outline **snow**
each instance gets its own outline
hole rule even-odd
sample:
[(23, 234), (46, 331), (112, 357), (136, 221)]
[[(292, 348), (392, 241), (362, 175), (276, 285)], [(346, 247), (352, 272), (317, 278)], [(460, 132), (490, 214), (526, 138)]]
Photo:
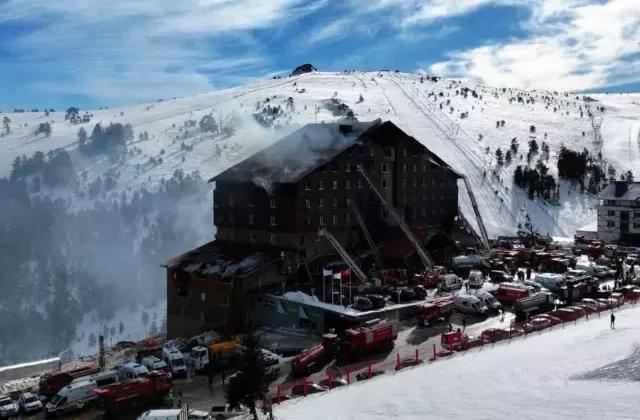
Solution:
[(399, 420), (463, 418), (467, 420), (506, 419), (539, 420), (568, 418), (588, 420), (613, 417), (620, 420), (637, 418), (637, 382), (640, 359), (637, 342), (640, 331), (640, 308), (634, 307), (616, 313), (616, 330), (609, 329), (609, 316), (580, 321), (576, 326), (555, 327), (551, 330), (491, 346), (455, 355), (452, 359), (380, 376), (365, 382), (287, 402), (274, 409), (276, 416), (281, 420), (343, 418), (347, 416), (353, 420), (370, 420), (394, 418)]
[(287, 300), (298, 303), (316, 307), (330, 311), (341, 313), (358, 312), (340, 305), (331, 304), (323, 302), (316, 296), (311, 296), (299, 291), (289, 292), (285, 293), (282, 297)]
[[(513, 235), (529, 214), (536, 228), (553, 236), (570, 237), (580, 227), (596, 218), (595, 199), (561, 184), (560, 206), (554, 206), (542, 201), (529, 201), (525, 193), (512, 185), (512, 173), (517, 165), (525, 163), (516, 156), (512, 164), (496, 169), (495, 149), (507, 150), (513, 137), (520, 145), (517, 155), (526, 155), (528, 141), (534, 136), (539, 144), (546, 140), (550, 149), (549, 169), (556, 175), (556, 156), (561, 144), (577, 151), (588, 148), (594, 155), (600, 150), (606, 163), (620, 173), (629, 170), (640, 179), (640, 148), (638, 144), (640, 129), (640, 95), (590, 95), (595, 101), (589, 103), (601, 125), (602, 143), (596, 143), (591, 121), (585, 114), (582, 118), (577, 107), (587, 105), (573, 94), (513, 91), (471, 85), (483, 99), (455, 94), (464, 85), (448, 80), (420, 82), (420, 75), (389, 72), (355, 72), (346, 74), (317, 72), (289, 78), (270, 80), (195, 96), (116, 109), (88, 111), (94, 115), (90, 122), (74, 125), (64, 120), (64, 112), (55, 112), (46, 117), (41, 113), (10, 113), (12, 133), (0, 138), (0, 175), (8, 175), (14, 157), (61, 147), (70, 151), (76, 171), (87, 171), (87, 183), (110, 170), (120, 171), (115, 192), (146, 186), (151, 189), (162, 178), (169, 179), (178, 167), (187, 172), (198, 170), (208, 179), (270, 144), (285, 134), (262, 130), (253, 120), (257, 102), (284, 108), (284, 116), (277, 121), (283, 124), (301, 125), (317, 121), (335, 121), (342, 118), (323, 104), (335, 97), (354, 111), (360, 121), (390, 120), (415, 137), (467, 178), (476, 197), (489, 236)], [(77, 153), (76, 133), (81, 126), (90, 134), (96, 123), (107, 124), (111, 121), (132, 124), (136, 139), (127, 147), (140, 149), (141, 154), (127, 157), (124, 165), (110, 162), (107, 157), (84, 157)], [(185, 139), (183, 126), (188, 119), (198, 121), (209, 113), (219, 121), (239, 120), (236, 135), (200, 133), (198, 127), (189, 127), (190, 133)], [(460, 182), (460, 207), (474, 228), (478, 226), (466, 189)], [(33, 135), (36, 125), (46, 121), (53, 122), (50, 138)], [(535, 99), (534, 104), (510, 103), (509, 98), (522, 93)], [(295, 110), (285, 109), (288, 96), (294, 98)], [(447, 100), (455, 110), (449, 113), (448, 106), (439, 109), (440, 103)], [(139, 140), (138, 135), (146, 130), (150, 140)], [(150, 157), (161, 158), (163, 163), (149, 164)], [(505, 120), (505, 127), (495, 128), (497, 120)], [(595, 106), (605, 106), (606, 112), (595, 111)], [(78, 204), (84, 200), (69, 192)], [(550, 96), (548, 109), (542, 96)], [(528, 132), (531, 125), (536, 127), (536, 133)], [(500, 178), (491, 175), (495, 169)]]
[[(116, 311), (112, 319), (105, 321), (95, 320), (93, 314), (89, 314), (85, 315), (82, 321), (76, 328), (76, 335), (79, 339), (72, 343), (71, 350), (74, 356), (86, 356), (96, 354), (98, 351), (97, 343), (94, 347), (89, 345), (89, 334), (94, 333), (97, 338), (106, 325), (110, 330), (114, 326), (116, 335), (106, 334), (104, 343), (108, 346), (114, 345), (120, 341), (138, 341), (150, 337), (150, 327), (154, 321), (159, 330), (166, 312), (166, 302), (161, 302), (150, 307), (140, 308), (133, 312), (126, 308)], [(142, 318), (142, 311), (147, 311), (149, 317), (148, 324), (145, 328)], [(121, 321), (124, 325), (124, 329), (121, 335), (119, 331), (119, 325)]]
[(577, 230), (577, 232), (597, 232), (597, 220), (595, 220), (587, 225), (582, 227)]

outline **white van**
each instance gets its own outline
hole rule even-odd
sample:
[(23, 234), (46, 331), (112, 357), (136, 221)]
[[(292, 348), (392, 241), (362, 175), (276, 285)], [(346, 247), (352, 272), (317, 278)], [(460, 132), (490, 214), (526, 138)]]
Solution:
[(477, 297), (479, 301), (485, 305), (489, 310), (490, 312), (497, 313), (501, 311), (502, 307), (501, 303), (490, 293), (485, 291), (474, 291), (473, 296)]
[[(157, 409), (155, 410), (150, 410), (145, 412), (136, 419), (138, 420), (179, 420), (181, 409)], [(193, 410), (189, 410), (188, 419), (191, 420), (211, 420), (212, 418), (211, 414), (204, 411), (192, 409)]]
[(468, 277), (468, 283), (467, 283), (469, 288), (481, 288), (485, 282), (485, 278), (482, 272), (478, 270), (471, 270)]
[(565, 278), (562, 274), (547, 273), (543, 273), (535, 275), (534, 281), (553, 292), (559, 291), (561, 287), (565, 285)]
[(173, 376), (182, 377), (187, 377), (187, 369), (183, 355), (178, 349), (165, 347), (162, 351), (162, 359), (167, 365), (169, 369)]
[(95, 400), (98, 396), (93, 392), (99, 388), (115, 383), (117, 379), (117, 375), (113, 371), (113, 376), (102, 378), (99, 385), (95, 380), (86, 380), (78, 382), (74, 381), (60, 390), (45, 407), (46, 414), (60, 414), (70, 412), (80, 408), (80, 406), (85, 406)]
[(438, 277), (438, 282), (441, 290), (448, 291), (461, 289), (463, 284), (462, 280), (458, 276), (454, 274), (445, 274)]
[(118, 365), (118, 375), (120, 380), (134, 379), (143, 377), (147, 375), (150, 371), (146, 367), (140, 364), (133, 362), (126, 362)]
[(480, 301), (478, 297), (468, 294), (459, 294), (454, 297), (454, 309), (460, 312), (469, 314), (473, 315), (484, 316), (488, 316), (489, 310), (485, 304)]
[(162, 360), (155, 356), (146, 357), (141, 359), (141, 365), (145, 366), (149, 371), (157, 371), (164, 372), (169, 374), (169, 370), (167, 364)]

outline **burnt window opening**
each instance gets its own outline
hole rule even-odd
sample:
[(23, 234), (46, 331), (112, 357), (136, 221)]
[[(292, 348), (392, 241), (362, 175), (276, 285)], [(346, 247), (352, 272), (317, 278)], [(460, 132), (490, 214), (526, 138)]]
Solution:
[(190, 282), (189, 274), (185, 270), (179, 269), (173, 272), (173, 281), (177, 291), (178, 296), (183, 297), (187, 297), (189, 293), (189, 280)]
[(393, 154), (392, 148), (388, 147), (386, 148), (384, 148), (383, 156), (386, 158), (391, 158)]

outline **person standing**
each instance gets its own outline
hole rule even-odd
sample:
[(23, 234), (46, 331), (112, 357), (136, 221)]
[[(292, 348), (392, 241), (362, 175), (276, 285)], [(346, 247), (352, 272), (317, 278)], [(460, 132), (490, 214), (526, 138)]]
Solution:
[(466, 329), (467, 322), (466, 318), (463, 318), (462, 320), (462, 324), (463, 328), (462, 331), (464, 332)]
[(615, 316), (613, 312), (612, 311), (610, 318), (610, 325), (611, 329), (615, 329)]
[(221, 380), (223, 388), (225, 386), (226, 372), (223, 371), (221, 374)]
[(208, 384), (209, 390), (212, 390), (212, 386), (214, 377), (214, 372), (212, 363), (208, 363), (207, 368)]

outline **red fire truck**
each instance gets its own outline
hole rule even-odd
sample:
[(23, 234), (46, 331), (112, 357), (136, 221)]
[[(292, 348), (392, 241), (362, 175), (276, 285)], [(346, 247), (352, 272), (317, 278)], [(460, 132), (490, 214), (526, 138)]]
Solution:
[(167, 375), (162, 372), (153, 371), (147, 374), (145, 377), (114, 384), (106, 387), (97, 389), (93, 391), (98, 397), (97, 404), (98, 408), (106, 412), (107, 415), (116, 415), (134, 407), (148, 406), (154, 404), (160, 404), (172, 389), (172, 385)]
[(49, 372), (40, 377), (39, 390), (40, 395), (50, 398), (57, 394), (60, 390), (71, 383), (76, 378), (87, 376), (100, 372), (100, 368), (96, 365), (91, 364), (55, 372)]
[(433, 326), (439, 319), (449, 320), (453, 312), (454, 305), (455, 303), (453, 299), (448, 298), (444, 298), (435, 301), (423, 304), (418, 307), (418, 313), (417, 318), (419, 325), (423, 326), (427, 324)]
[(325, 334), (323, 343), (303, 351), (292, 360), (292, 372), (297, 375), (305, 375), (323, 363), (333, 358), (344, 359), (361, 357), (364, 353), (376, 350), (385, 345), (392, 345), (397, 338), (398, 330), (398, 323), (394, 320), (384, 320), (374, 319), (361, 326), (348, 329), (339, 335), (333, 334)]

